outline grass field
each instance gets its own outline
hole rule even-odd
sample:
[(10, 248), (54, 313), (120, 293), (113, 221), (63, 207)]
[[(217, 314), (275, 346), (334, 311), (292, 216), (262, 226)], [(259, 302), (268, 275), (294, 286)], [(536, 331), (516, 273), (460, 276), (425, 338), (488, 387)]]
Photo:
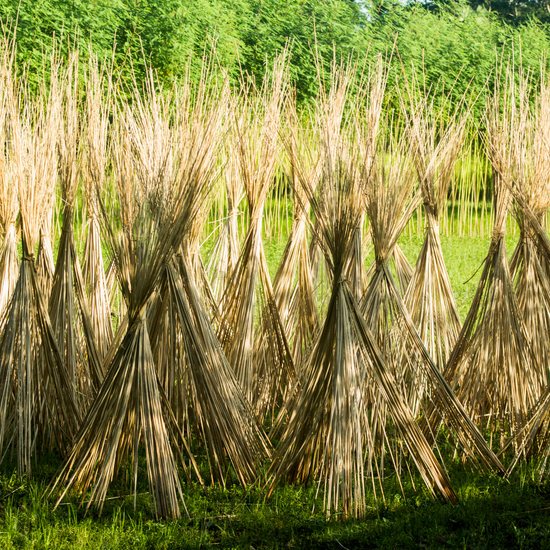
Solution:
[[(433, 500), (418, 477), (404, 482), (404, 497), (395, 478), (389, 471), (384, 486), (385, 499), (371, 497), (366, 517), (360, 521), (339, 521), (337, 516), (327, 519), (323, 511), (322, 490), (318, 495), (315, 483), (305, 487), (279, 486), (268, 500), (261, 481), (246, 490), (239, 485), (203, 488), (189, 483), (184, 486), (186, 506), (189, 514), (176, 521), (155, 521), (151, 514), (146, 485), (140, 486), (136, 512), (129, 491), (114, 483), (101, 517), (95, 509), (86, 513), (75, 494), (54, 511), (52, 500), (44, 497), (46, 485), (61, 464), (59, 456), (47, 455), (38, 460), (33, 480), (20, 480), (14, 473), (14, 465), (7, 460), (0, 468), (0, 548), (137, 548), (241, 548), (245, 549), (278, 548), (550, 548), (550, 482), (538, 480), (536, 464), (522, 464), (508, 480), (489, 473), (480, 473), (470, 465), (454, 461), (450, 450), (444, 453), (450, 476), (461, 502), (455, 507)], [(461, 318), (465, 317), (479, 278), (478, 270), (488, 250), (489, 238), (442, 237), (442, 244)], [(267, 243), (266, 254), (273, 274), (284, 248), (284, 240), (274, 240)], [(410, 262), (414, 263), (422, 242), (419, 237), (403, 237), (400, 243)], [(511, 254), (517, 238), (509, 237), (507, 253)]]
[(42, 460), (35, 481), (18, 481), (4, 466), (0, 480), (0, 548), (9, 548), (172, 549), (181, 548), (454, 548), (550, 548), (550, 526), (547, 518), (550, 507), (550, 482), (538, 483), (535, 465), (525, 464), (508, 479), (502, 479), (492, 474), (479, 474), (467, 465), (449, 463), (450, 475), (460, 499), (459, 506), (453, 506), (432, 500), (418, 478), (413, 481), (421, 488), (415, 492), (409, 480), (404, 485), (405, 499), (394, 478), (387, 479), (384, 486), (386, 500), (370, 501), (364, 520), (339, 522), (337, 516), (327, 521), (321, 510), (322, 497), (315, 498), (315, 487), (279, 487), (268, 501), (259, 486), (245, 490), (239, 486), (203, 489), (187, 485), (185, 489), (186, 505), (190, 516), (176, 521), (155, 521), (150, 515), (147, 496), (141, 493), (135, 513), (131, 497), (124, 498), (114, 493), (106, 503), (101, 517), (94, 510), (85, 515), (74, 500), (53, 511), (51, 503), (42, 497), (45, 479), (50, 479), (60, 461), (50, 455)]

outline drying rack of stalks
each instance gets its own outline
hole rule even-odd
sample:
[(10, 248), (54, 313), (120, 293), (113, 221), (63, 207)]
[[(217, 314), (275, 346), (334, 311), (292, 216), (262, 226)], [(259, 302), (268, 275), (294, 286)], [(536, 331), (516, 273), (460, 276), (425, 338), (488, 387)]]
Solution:
[[(454, 504), (458, 498), (445, 464), (458, 456), (481, 469), (505, 473), (501, 455), (513, 466), (526, 457), (540, 456), (542, 475), (548, 471), (550, 411), (548, 328), (550, 324), (550, 241), (546, 234), (549, 201), (550, 87), (544, 72), (537, 79), (511, 66), (499, 69), (494, 89), (487, 89), (487, 108), (481, 128), (472, 122), (467, 97), (451, 108), (439, 90), (425, 90), (416, 79), (399, 91), (388, 89), (390, 63), (381, 57), (363, 67), (350, 60), (318, 67), (318, 94), (312, 105), (298, 105), (290, 77), (288, 48), (276, 57), (259, 84), (244, 74), (234, 86), (212, 57), (204, 60), (198, 84), (190, 76), (163, 90), (150, 69), (143, 84), (117, 80), (110, 65), (83, 51), (45, 59), (44, 80), (32, 93), (12, 43), (4, 39), (0, 52), (0, 460), (15, 460), (18, 475), (30, 475), (43, 450), (56, 450), (64, 461), (45, 494), (57, 504), (76, 496), (84, 506), (101, 508), (113, 490), (133, 497), (135, 507), (142, 477), (156, 517), (177, 518), (184, 511), (187, 483), (259, 485), (268, 497), (280, 483), (316, 483), (328, 516), (362, 517), (370, 494), (384, 500), (384, 479), (417, 474), (432, 494)], [(485, 239), (489, 252), (480, 270), (478, 290), (466, 319), (459, 318), (443, 253), (445, 238)], [(520, 242), (509, 260), (505, 235), (516, 235)], [(418, 242), (418, 258), (408, 254), (407, 241)]]

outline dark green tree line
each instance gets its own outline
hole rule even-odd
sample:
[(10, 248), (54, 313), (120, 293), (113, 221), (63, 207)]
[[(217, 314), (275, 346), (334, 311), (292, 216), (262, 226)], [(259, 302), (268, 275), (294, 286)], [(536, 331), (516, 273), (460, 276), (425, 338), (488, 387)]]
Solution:
[(201, 57), (215, 45), (217, 61), (235, 82), (244, 71), (261, 81), (266, 66), (285, 45), (289, 44), (292, 51), (290, 70), (299, 101), (307, 101), (315, 94), (317, 69), (313, 56), (318, 55), (327, 69), (333, 59), (355, 57), (359, 64), (368, 63), (378, 54), (389, 55), (395, 42), (397, 49), (392, 58), (393, 70), (389, 82), (396, 83), (403, 65), (405, 72), (420, 71), (427, 86), (451, 90), (457, 100), (467, 89), (473, 97), (478, 97), (494, 72), (497, 59), (512, 57), (537, 74), (541, 60), (550, 49), (550, 25), (546, 21), (544, 2), (527, 1), (517, 4), (515, 17), (509, 15), (513, 2), (464, 1), (424, 2), (329, 0), (20, 0), (0, 0), (0, 17), (8, 29), (17, 26), (17, 45), (19, 61), (27, 64), (29, 72), (39, 74), (44, 66), (44, 55), (56, 45), (62, 51), (78, 45), (84, 56), (90, 47), (102, 59), (113, 59), (117, 73), (128, 77), (131, 68), (140, 81), (147, 65), (153, 66), (163, 84), (168, 85), (185, 74), (187, 63), (191, 59), (192, 79), (200, 78)]

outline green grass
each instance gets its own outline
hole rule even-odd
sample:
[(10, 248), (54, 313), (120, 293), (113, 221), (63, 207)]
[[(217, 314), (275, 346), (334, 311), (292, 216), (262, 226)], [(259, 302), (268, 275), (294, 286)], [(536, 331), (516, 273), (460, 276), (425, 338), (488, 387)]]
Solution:
[[(142, 483), (138, 488), (138, 502), (135, 512), (129, 489), (113, 483), (102, 516), (94, 509), (86, 514), (75, 495), (70, 495), (57, 510), (53, 511), (53, 501), (43, 496), (47, 485), (61, 464), (59, 457), (50, 454), (39, 459), (33, 480), (16, 478), (13, 464), (8, 461), (0, 465), (0, 548), (39, 548), (142, 549), (213, 548), (217, 549), (300, 548), (325, 548), (344, 549), (367, 548), (419, 548), (428, 549), (451, 548), (550, 548), (550, 481), (538, 481), (536, 464), (521, 464), (508, 480), (491, 473), (480, 473), (471, 466), (452, 459), (451, 451), (444, 452), (451, 480), (460, 500), (458, 507), (433, 500), (417, 475), (413, 481), (405, 477), (403, 496), (395, 476), (388, 470), (384, 484), (385, 500), (368, 497), (366, 516), (360, 521), (342, 521), (337, 515), (327, 519), (323, 511), (322, 491), (316, 496), (316, 486), (279, 486), (268, 500), (261, 482), (247, 489), (230, 483), (225, 489), (219, 486), (203, 489), (197, 484), (184, 484), (185, 502), (190, 516), (173, 521), (156, 521), (152, 515), (144, 477), (144, 465), (140, 464)], [(488, 250), (489, 238), (442, 237), (442, 246), (461, 318), (465, 317), (479, 279), (478, 270)], [(273, 277), (285, 246), (284, 239), (266, 240), (266, 254)], [(403, 237), (399, 242), (413, 266), (422, 242), (420, 237)], [(517, 237), (508, 239), (508, 253), (512, 253)]]
[(537, 482), (535, 465), (523, 464), (508, 481), (493, 474), (481, 474), (457, 462), (449, 464), (451, 478), (460, 499), (459, 506), (451, 506), (432, 499), (417, 477), (415, 491), (410, 480), (405, 480), (403, 497), (393, 476), (384, 483), (386, 502), (369, 500), (365, 517), (360, 521), (339, 521), (337, 516), (327, 520), (322, 512), (322, 498), (315, 498), (315, 487), (280, 486), (268, 501), (262, 489), (256, 487), (246, 490), (238, 486), (218, 487), (203, 489), (195, 485), (186, 485), (184, 489), (187, 508), (191, 516), (171, 521), (157, 521), (151, 516), (147, 496), (140, 493), (137, 510), (133, 510), (131, 498), (114, 495), (106, 503), (102, 516), (93, 510), (86, 515), (74, 499), (53, 512), (51, 501), (42, 498), (46, 483), (60, 463), (56, 457), (48, 456), (42, 460), (33, 481), (19, 480), (5, 466), (0, 475), (0, 548), (79, 548), (102, 549), (253, 548), (382, 548), (550, 548), (550, 525), (547, 518), (550, 507), (550, 482)]

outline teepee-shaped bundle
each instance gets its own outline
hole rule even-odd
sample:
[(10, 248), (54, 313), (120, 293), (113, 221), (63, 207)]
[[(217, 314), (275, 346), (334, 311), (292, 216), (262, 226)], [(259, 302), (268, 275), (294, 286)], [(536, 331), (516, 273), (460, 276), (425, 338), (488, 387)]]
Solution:
[(310, 345), (319, 325), (318, 314), (310, 262), (307, 229), (310, 209), (308, 199), (301, 183), (303, 179), (307, 180), (312, 189), (316, 188), (322, 167), (322, 160), (319, 144), (319, 131), (315, 128), (304, 128), (299, 120), (293, 103), (289, 110), (290, 114), (288, 124), (290, 132), (288, 139), (291, 178), (294, 202), (292, 227), (279, 266), (274, 278), (273, 287), (274, 296), (285, 332), (291, 344), (293, 362), (297, 367), (301, 362), (302, 354)]
[[(207, 454), (212, 478), (225, 482), (230, 464), (241, 482), (246, 485), (256, 479), (258, 468), (269, 454), (267, 441), (256, 424), (250, 406), (243, 393), (217, 339), (195, 280), (196, 272), (192, 267), (196, 228), (189, 225), (180, 237), (183, 243), (178, 254), (167, 263), (159, 278), (157, 297), (149, 309), (152, 350), (160, 380), (177, 421), (188, 439), (200, 440)], [(178, 159), (179, 168), (189, 170), (186, 178), (198, 181), (207, 180), (215, 165), (218, 152), (216, 136), (224, 134), (221, 117), (217, 119), (218, 125), (213, 126), (214, 120), (197, 121), (193, 121), (193, 125), (183, 124), (174, 130), (167, 126), (168, 114), (167, 109), (153, 108), (161, 99), (151, 94), (148, 98), (149, 110), (140, 109), (140, 117), (133, 122), (137, 127), (134, 135), (143, 134), (142, 146), (136, 153), (136, 163), (145, 172), (155, 165), (147, 160), (161, 155), (173, 134), (181, 155)], [(212, 144), (199, 166), (194, 166), (195, 151), (192, 144), (202, 142), (198, 134), (201, 130), (205, 133), (204, 139)], [(215, 99), (201, 87), (195, 101), (206, 106)], [(177, 109), (185, 108), (179, 116), (187, 116), (189, 106), (178, 103)], [(222, 102), (228, 98), (228, 88), (222, 90)], [(165, 162), (162, 170), (170, 170), (172, 162)], [(161, 175), (153, 169), (149, 177), (154, 178)], [(197, 224), (197, 214), (192, 224)]]
[(18, 188), (21, 218), (22, 259), (15, 288), (6, 311), (0, 337), (0, 446), (10, 443), (16, 450), (19, 475), (31, 474), (31, 455), (43, 445), (56, 446), (63, 451), (79, 428), (80, 416), (74, 397), (74, 391), (58, 349), (47, 311), (47, 303), (40, 284), (34, 257), (41, 225), (49, 211), (55, 184), (57, 155), (56, 146), (60, 114), (60, 94), (56, 84), (57, 69), (54, 63), (49, 94), (43, 89), (33, 102), (21, 82), (18, 97), (14, 89), (10, 98), (10, 130), (12, 137), (14, 172)]
[[(374, 120), (369, 112), (360, 109), (355, 116), (355, 126), (357, 138), (356, 146), (358, 147), (362, 164), (363, 191), (365, 191), (365, 181), (370, 183), (367, 193), (363, 192), (359, 200), (364, 201), (369, 224), (367, 236), (374, 248), (375, 260), (364, 275), (359, 273), (362, 268), (362, 249), (359, 239), (361, 227), (356, 228), (355, 260), (354, 264), (356, 296), (362, 295), (361, 303), (367, 300), (366, 292), (370, 289), (371, 297), (377, 293), (372, 290), (384, 280), (384, 272), (390, 273), (390, 263), (393, 263), (401, 295), (405, 294), (413, 274), (413, 270), (397, 242), (420, 199), (420, 195), (413, 192), (414, 184), (407, 161), (407, 156), (402, 143), (397, 144), (390, 140), (387, 152), (378, 154), (377, 150), (379, 146), (378, 131), (380, 120)], [(375, 134), (368, 129), (365, 136), (363, 119), (368, 121), (366, 127), (377, 125)], [(376, 168), (384, 163), (383, 158), (389, 155), (389, 159), (381, 170)], [(383, 78), (382, 67), (378, 67), (379, 78)], [(371, 101), (382, 101), (382, 98), (371, 97)], [(394, 129), (390, 127), (382, 131), (391, 133)], [(376, 178), (372, 177), (376, 171)]]
[[(354, 244), (356, 227), (361, 217), (359, 178), (349, 157), (349, 144), (343, 140), (327, 149), (322, 178), (316, 194), (309, 188), (308, 195), (316, 220), (319, 244), (331, 273), (332, 290), (325, 320), (298, 372), (296, 383), (275, 426), (275, 434), (280, 435), (281, 441), (271, 468), (274, 479), (271, 487), (280, 480), (306, 483), (314, 477), (324, 489), (324, 502), (327, 513), (339, 510), (345, 516), (362, 516), (365, 510), (366, 484), (369, 480), (376, 492), (376, 479), (381, 480), (379, 468), (389, 437), (407, 450), (429, 488), (451, 502), (456, 502), (456, 496), (443, 470), (417, 424), (392, 374), (386, 367), (381, 352), (363, 318), (346, 277), (345, 268)], [(390, 460), (399, 472), (395, 454), (390, 454)]]
[(16, 225), (18, 210), (17, 189), (14, 171), (13, 152), (12, 148), (7, 145), (10, 133), (10, 103), (13, 99), (13, 54), (6, 43), (2, 43), (2, 51), (0, 55), (0, 188), (0, 230), (3, 235), (3, 242), (0, 251), (0, 320), (8, 303), (16, 284), (19, 271), (19, 257), (17, 247), (17, 232)]
[[(231, 276), (221, 306), (223, 316), (217, 333), (229, 361), (246, 396), (260, 418), (281, 398), (294, 375), (294, 369), (284, 330), (275, 301), (262, 239), (264, 205), (271, 185), (281, 146), (279, 135), (283, 110), (288, 94), (287, 56), (286, 51), (275, 60), (271, 75), (267, 74), (261, 91), (258, 95), (249, 90), (244, 96), (243, 103), (236, 108), (235, 123), (236, 154), (239, 160), (239, 171), (247, 194), (249, 224), (239, 260)], [(258, 323), (257, 310), (262, 318)]]
[(78, 96), (78, 54), (73, 54), (68, 61), (66, 72), (63, 77), (62, 102), (58, 143), (58, 166), (63, 206), (63, 221), (56, 264), (49, 302), (49, 314), (51, 323), (74, 393), (74, 400), (79, 403), (83, 414), (88, 408), (96, 394), (103, 377), (101, 361), (95, 345), (95, 338), (88, 309), (82, 273), (80, 268), (74, 233), (74, 212), (80, 176), (81, 157), (79, 124), (80, 124)]
[(100, 228), (100, 212), (97, 194), (101, 194), (106, 184), (106, 176), (108, 161), (108, 142), (110, 98), (111, 93), (108, 75), (99, 68), (97, 59), (91, 53), (86, 82), (86, 118), (83, 136), (85, 140), (85, 158), (84, 181), (88, 219), (87, 223), (88, 227), (84, 249), (83, 274), (87, 292), (91, 322), (96, 340), (96, 346), (101, 359), (105, 357), (113, 338), (113, 331), (111, 320), (110, 295), (107, 286), (101, 243)]
[(152, 320), (151, 339), (155, 359), (159, 368), (159, 377), (162, 381), (178, 422), (189, 439), (199, 439), (204, 447), (208, 460), (212, 481), (218, 480), (225, 484), (230, 463), (241, 484), (245, 485), (254, 481), (263, 462), (270, 454), (267, 439), (256, 424), (252, 410), (239, 385), (218, 341), (194, 279), (195, 273), (189, 266), (190, 262), (188, 254), (178, 254), (166, 267), (160, 278), (158, 307)]
[(297, 114), (295, 105), (292, 101), (289, 107), (287, 148), (290, 159), (294, 200), (294, 216), (289, 237), (273, 283), (273, 291), (278, 310), (287, 335), (292, 342), (292, 353), (295, 366), (301, 365), (303, 353), (309, 348), (318, 329), (319, 322), (307, 236), (307, 232), (310, 210), (308, 194), (305, 189), (314, 192), (320, 179), (323, 168), (324, 150), (338, 145), (342, 128), (349, 85), (353, 71), (351, 67), (342, 68), (332, 67), (328, 91), (320, 76), (319, 80), (319, 92), (311, 127), (305, 127)]
[(522, 82), (518, 108), (523, 112), (515, 118), (516, 154), (511, 160), (512, 164), (498, 169), (505, 171), (503, 177), (514, 184), (515, 194), (520, 194), (523, 199), (514, 210), (520, 229), (520, 237), (510, 262), (510, 271), (515, 283), (516, 294), (536, 361), (534, 367), (538, 372), (542, 385), (546, 387), (550, 355), (550, 259), (536, 245), (536, 230), (531, 227), (529, 215), (524, 212), (525, 208), (529, 208), (541, 226), (546, 228), (546, 214), (550, 205), (550, 172), (548, 168), (550, 161), (550, 84), (542, 80), (534, 109), (530, 106), (534, 90), (526, 81)]
[[(550, 160), (550, 144), (547, 138), (548, 117), (544, 116), (550, 96), (548, 83), (542, 82), (536, 115), (532, 120), (531, 136), (532, 142), (526, 156), (533, 163), (532, 170), (539, 178), (530, 180), (525, 172), (519, 172), (517, 179), (510, 171), (503, 171), (517, 204), (518, 219), (522, 232), (518, 246), (512, 260), (515, 264), (517, 273), (518, 300), (523, 310), (527, 325), (533, 331), (540, 331), (531, 334), (531, 341), (534, 349), (544, 361), (544, 355), (547, 351), (548, 332), (544, 331), (548, 304), (550, 300), (550, 287), (547, 276), (550, 259), (550, 243), (542, 217), (543, 205), (548, 198), (537, 194), (543, 193), (547, 177), (547, 167)], [(550, 468), (550, 386), (546, 380), (546, 386), (536, 405), (530, 412), (528, 421), (510, 438), (507, 445), (516, 445), (516, 457), (508, 468), (509, 472), (516, 466), (519, 460), (525, 457), (537, 457), (539, 461), (539, 474), (541, 478), (548, 475)]]
[[(402, 390), (410, 395), (409, 403), (416, 412), (420, 404), (419, 399), (422, 395), (424, 378), (412, 373), (415, 369), (410, 363), (421, 362), (421, 351), (406, 346), (400, 331), (406, 330), (402, 319), (408, 316), (395, 279), (390, 269), (390, 261), (398, 239), (420, 200), (420, 193), (416, 190), (414, 173), (407, 152), (404, 138), (397, 139), (393, 137), (388, 138), (388, 143), (381, 147), (382, 152), (374, 163), (372, 146), (366, 138), (359, 134), (358, 143), (364, 165), (362, 179), (369, 225), (375, 256), (374, 267), (369, 270), (370, 280), (362, 301), (362, 311), (369, 326), (376, 337), (388, 367), (392, 368), (395, 376), (403, 386)], [(413, 354), (403, 362), (401, 357), (403, 352)], [(393, 131), (388, 128), (383, 131), (389, 134)]]
[[(149, 135), (139, 122), (147, 118), (147, 110), (162, 109), (169, 98), (147, 101), (135, 90), (132, 108), (122, 102), (115, 114), (113, 158), (120, 215), (112, 220), (101, 203), (105, 238), (115, 262), (120, 285), (127, 307), (127, 329), (116, 352), (109, 361), (105, 378), (76, 441), (54, 486), (66, 483), (68, 487), (74, 486), (84, 493), (91, 487), (88, 505), (96, 504), (102, 507), (109, 485), (129, 459), (133, 491), (136, 496), (140, 448), (145, 450), (147, 477), (155, 514), (164, 517), (179, 517), (178, 497), (183, 498), (174, 450), (181, 454), (180, 445), (189, 450), (159, 380), (149, 337), (149, 304), (158, 287), (160, 277), (181, 243), (182, 236), (188, 233), (210, 182), (212, 149), (216, 150), (224, 101), (212, 101), (210, 105), (196, 104), (189, 115), (193, 121), (190, 140), (185, 151), (178, 151), (167, 132), (157, 132), (152, 136), (160, 140), (153, 144), (147, 142)], [(156, 98), (153, 77), (149, 75), (147, 97)], [(158, 116), (152, 118), (160, 124), (168, 124), (167, 117)], [(193, 457), (188, 450), (188, 457), (194, 465)]]
[(494, 225), (491, 243), (478, 287), (461, 333), (446, 367), (445, 375), (455, 390), (459, 398), (478, 425), (490, 427), (492, 434), (499, 430), (501, 441), (507, 433), (513, 433), (526, 420), (529, 409), (535, 404), (543, 389), (541, 378), (516, 296), (507, 258), (505, 237), (507, 216), (511, 205), (511, 191), (509, 177), (509, 169), (523, 152), (522, 135), (517, 132), (518, 118), (526, 114), (518, 105), (518, 89), (515, 83), (515, 73), (509, 68), (503, 82), (498, 79), (492, 100), (488, 107), (486, 118), (486, 137), (489, 155), (493, 166), (493, 193)]
[(225, 217), (222, 221), (216, 241), (209, 254), (206, 270), (209, 275), (212, 292), (218, 304), (220, 304), (228, 284), (228, 279), (237, 265), (240, 251), (238, 223), (238, 218), (240, 214), (239, 207), (244, 197), (243, 185), (238, 168), (238, 157), (236, 149), (235, 137), (228, 133), (224, 154), (225, 160), (223, 169), (227, 209)]
[(443, 120), (445, 113), (444, 108), (434, 106), (432, 93), (432, 102), (424, 97), (409, 97), (411, 112), (407, 114), (407, 129), (410, 141), (414, 163), (423, 201), (426, 220), (426, 230), (423, 244), (416, 264), (414, 273), (404, 297), (404, 301), (421, 338), (440, 370), (444, 369), (461, 329), (461, 325), (442, 251), (439, 233), (439, 221), (443, 210), (446, 206), (448, 193), (457, 157), (462, 147), (466, 123), (466, 116), (457, 111), (447, 120)]
[(402, 230), (418, 203), (419, 191), (415, 191), (415, 176), (402, 138), (393, 139), (391, 129), (384, 129), (388, 142), (380, 141), (380, 154), (372, 166), (370, 175), (364, 168), (361, 173), (362, 184), (375, 252), (376, 268), (363, 299), (361, 308), (368, 326), (376, 338), (385, 363), (395, 378), (415, 417), (423, 410), (430, 411), (430, 423), (426, 425), (431, 437), (438, 432), (442, 420), (449, 431), (470, 457), (476, 455), (483, 464), (502, 470), (502, 466), (493, 453), (438, 369), (417, 332), (389, 267), (390, 254)]

